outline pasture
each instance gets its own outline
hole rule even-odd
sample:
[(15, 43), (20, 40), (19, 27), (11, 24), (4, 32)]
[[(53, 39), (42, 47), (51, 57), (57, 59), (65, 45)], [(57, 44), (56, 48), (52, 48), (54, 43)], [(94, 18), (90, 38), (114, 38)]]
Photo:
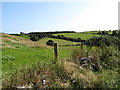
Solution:
[[(53, 47), (45, 45), (48, 40), (52, 40), (56, 43), (58, 43), (58, 45), (64, 45), (79, 44), (79, 42), (73, 42), (65, 40), (58, 39), (52, 38), (47, 37), (43, 38), (36, 42), (34, 42), (30, 40), (29, 39), (28, 35), (15, 36), (13, 35), (2, 34), (3, 39), (2, 44), (3, 44), (2, 55), (2, 61), (3, 73), (5, 72), (3, 71), (8, 71), (11, 63), (12, 64), (13, 64), (17, 66), (18, 67), (20, 67), (25, 64), (29, 64), (33, 63), (37, 61), (48, 62), (53, 62), (54, 60), (54, 52)], [(59, 61), (60, 60), (64, 58), (71, 58), (72, 53), (74, 49), (80, 49), (80, 46), (74, 47), (69, 47), (62, 46), (58, 47), (59, 56), (58, 57)], [(94, 32), (94, 33), (98, 31), (89, 31), (91, 32), (77, 33), (67, 33), (53, 34), (56, 35), (63, 35), (67, 37), (77, 38), (88, 39), (94, 36), (101, 36), (96, 34), (90, 34)], [(86, 49), (85, 45), (84, 48), (85, 49)]]
[(47, 38), (40, 39), (38, 42), (42, 44), (46, 45), (46, 43), (48, 40), (52, 40), (56, 43), (58, 43), (58, 45), (65, 45), (69, 44), (67, 45), (72, 44), (79, 44), (81, 42), (73, 42), (65, 40), (52, 38), (45, 37)]
[[(120, 79), (119, 73), (118, 62), (120, 59), (119, 53), (120, 53), (116, 48), (112, 46), (108, 47), (103, 45), (103, 47), (99, 47), (95, 46), (93, 47), (83, 46), (83, 48), (80, 46), (75, 46), (77, 47), (71, 46), (66, 47), (64, 46), (59, 46), (58, 49), (58, 63), (54, 64), (53, 65), (54, 59), (54, 50), (53, 46), (47, 46), (45, 41), (52, 40), (60, 45), (73, 44), (77, 44), (79, 43), (64, 40), (60, 39), (50, 38), (46, 37), (41, 39), (40, 40), (35, 42), (30, 40), (28, 36), (23, 35), (19, 36), (10, 35), (6, 34), (1, 34), (2, 36), (2, 44), (1, 42), (2, 48), (2, 58), (1, 62), (2, 66), (2, 79), (3, 87), (8, 88), (14, 87), (15, 88), (20, 85), (25, 87), (38, 88), (90, 88), (116, 88), (120, 87), (119, 81)], [(86, 39), (86, 40), (93, 37), (94, 36), (99, 36), (101, 35), (93, 34), (90, 32), (84, 32), (80, 33), (69, 33), (53, 34), (56, 35), (63, 35), (66, 37), (68, 37)], [(85, 57), (89, 57), (92, 61), (91, 64), (80, 65), (80, 59)], [(43, 77), (46, 81), (45, 85), (43, 85), (41, 80), (43, 80)]]
[(61, 33), (59, 34), (53, 34), (56, 35), (64, 35), (65, 37), (78, 38), (85, 39), (85, 40), (90, 38), (94, 36), (100, 36), (100, 35), (88, 33)]
[[(7, 71), (9, 71), (9, 69), (11, 65), (11, 64), (16, 66), (19, 67), (20, 67), (27, 64), (29, 65), (38, 61), (47, 62), (53, 62), (54, 60), (54, 51), (53, 47), (47, 46), (46, 45), (46, 41), (50, 39), (51, 39), (58, 43), (59, 44), (75, 44), (77, 43), (73, 43), (69, 41), (61, 40), (50, 38), (46, 38), (42, 39), (37, 42), (32, 42), (26, 38), (25, 39), (21, 37), (20, 38), (16, 36), (7, 35), (3, 35), (3, 41), (2, 45), (3, 43), (2, 56), (2, 67), (3, 73)], [(72, 50), (76, 49), (74, 48), (80, 48), (78, 47), (59, 47), (58, 49), (59, 55), (58, 59), (60, 60), (64, 58), (67, 58), (71, 56)]]

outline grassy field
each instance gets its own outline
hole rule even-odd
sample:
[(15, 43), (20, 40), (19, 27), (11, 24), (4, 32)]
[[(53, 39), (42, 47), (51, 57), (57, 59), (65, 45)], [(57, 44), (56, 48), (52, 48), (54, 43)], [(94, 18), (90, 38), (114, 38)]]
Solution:
[[(113, 47), (106, 47), (106, 46), (102, 48), (96, 47), (92, 47), (92, 48), (85, 46), (84, 45), (82, 50), (80, 46), (72, 47), (63, 47), (65, 46), (58, 47), (58, 63), (54, 64), (53, 65), (54, 59), (54, 51), (53, 47), (49, 46), (46, 45), (46, 41), (49, 40), (53, 40), (53, 41), (58, 43), (58, 45), (69, 44), (77, 44), (74, 42), (72, 42), (64, 40), (51, 38), (43, 38), (36, 42), (31, 41), (28, 37), (29, 36), (15, 36), (4, 34), (2, 34), (2, 43), (0, 43), (2, 46), (2, 60), (0, 61), (2, 64), (2, 73), (3, 77), (2, 79), (3, 87), (10, 87), (8, 88), (22, 86), (27, 87), (29, 86), (33, 88), (115, 88), (120, 87), (119, 80), (120, 80), (120, 76), (118, 71), (119, 69), (117, 64), (120, 57), (119, 54), (120, 52)], [(81, 33), (73, 33), (55, 34), (58, 35), (63, 35), (67, 37), (79, 38), (86, 39), (90, 38), (94, 36), (98, 36), (100, 35), (92, 34), (87, 32), (85, 35), (85, 33), (79, 34)], [(84, 66), (80, 65), (80, 59), (88, 56), (93, 60), (92, 63), (96, 69), (91, 66), (88, 64)], [(42, 83), (42, 79), (46, 79), (46, 83), (44, 86)]]
[(58, 43), (58, 45), (62, 45), (73, 44), (78, 44), (78, 42), (73, 42), (65, 40), (60, 39), (50, 38), (46, 37), (48, 38), (45, 38), (41, 39), (37, 42), (41, 42), (40, 43), (45, 45), (48, 40), (52, 40), (56, 43)]
[[(87, 31), (83, 32), (80, 33), (84, 34), (91, 34), (100, 32), (102, 31)], [(107, 30), (108, 34), (112, 34), (112, 31), (108, 31)]]
[[(2, 49), (2, 59), (3, 71), (3, 73), (5, 69), (8, 69), (8, 65), (11, 63), (15, 64), (18, 68), (19, 67), (25, 64), (30, 64), (35, 62), (39, 60), (45, 62), (50, 62), (54, 61), (54, 52), (53, 48), (34, 48), (36, 47), (30, 48), (25, 47), (23, 48), (6, 48)], [(71, 47), (68, 47), (64, 48), (59, 48), (58, 53), (59, 51), (59, 56), (58, 58), (59, 60), (63, 58), (66, 58), (71, 56), (71, 51), (74, 50), (69, 48)]]
[[(46, 41), (51, 40), (52, 40), (60, 45), (74, 44), (78, 44), (79, 43), (63, 40), (60, 39), (48, 38), (49, 37), (41, 39), (40, 40), (36, 42), (31, 42), (33, 41), (29, 40), (29, 37), (25, 35), (19, 36), (15, 36), (4, 34), (2, 34), (3, 38), (3, 41), (2, 58), (3, 72), (8, 70), (10, 66), (9, 64), (12, 63), (18, 66), (19, 67), (20, 67), (24, 64), (30, 64), (40, 60), (41, 61), (46, 62), (50, 61), (50, 62), (54, 60), (54, 52), (53, 47), (46, 46)], [(71, 57), (72, 51), (77, 48), (81, 48), (79, 46), (77, 47), (59, 47), (58, 52), (59, 50), (59, 60), (63, 58), (66, 58)], [(87, 32), (87, 34), (73, 33), (56, 34), (54, 35), (63, 35), (67, 37), (78, 38), (86, 39), (90, 38), (94, 36), (100, 36), (98, 35), (92, 34)]]
[(86, 34), (97, 33), (100, 31), (84, 31), (86, 32), (81, 32), (79, 33)]
[[(3, 37), (3, 41), (2, 45), (3, 43), (2, 56), (2, 65), (3, 73), (9, 70), (11, 64), (17, 66), (17, 67), (21, 67), (22, 65), (27, 64), (35, 63), (37, 61), (47, 62), (51, 62), (54, 61), (54, 52), (53, 47), (46, 46), (46, 41), (50, 39), (58, 43), (59, 44), (73, 44), (73, 43), (69, 41), (61, 40), (50, 38), (46, 38), (42, 39), (37, 42), (33, 42), (29, 40), (27, 40), (23, 38), (18, 36), (19, 37), (9, 35), (5, 35), (4, 33)], [(58, 59), (61, 60), (59, 59), (70, 57), (73, 49), (76, 48), (80, 48), (78, 47), (59, 47), (58, 49), (59, 55)]]
[(100, 35), (88, 33), (62, 33), (58, 34), (53, 34), (56, 35), (64, 35), (65, 37), (78, 38), (84, 39), (88, 39), (94, 36), (100, 36)]

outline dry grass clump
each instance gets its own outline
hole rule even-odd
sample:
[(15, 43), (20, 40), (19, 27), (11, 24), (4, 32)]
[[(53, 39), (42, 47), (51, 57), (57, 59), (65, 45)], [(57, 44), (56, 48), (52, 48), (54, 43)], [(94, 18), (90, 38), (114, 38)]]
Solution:
[(75, 87), (90, 88), (94, 87), (94, 85), (96, 81), (98, 78), (98, 76), (94, 74), (95, 73), (89, 70), (85, 70), (87, 69), (81, 68), (83, 67), (72, 62), (66, 61), (65, 60), (64, 65), (65, 71), (69, 73), (72, 81), (73, 79), (75, 83), (76, 82), (77, 87), (76, 85)]

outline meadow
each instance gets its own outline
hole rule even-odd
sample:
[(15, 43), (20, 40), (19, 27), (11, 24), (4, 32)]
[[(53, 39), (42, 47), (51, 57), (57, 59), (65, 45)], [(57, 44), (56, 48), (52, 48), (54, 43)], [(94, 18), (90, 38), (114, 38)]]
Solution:
[(85, 32), (87, 33), (66, 33), (54, 34), (55, 35), (64, 35), (65, 37), (78, 38), (85, 39), (85, 40), (90, 38), (94, 36), (101, 36), (96, 34), (92, 34), (89, 32)]
[(46, 45), (46, 43), (48, 40), (52, 40), (56, 43), (58, 43), (58, 45), (65, 45), (69, 44), (67, 45), (72, 44), (79, 44), (81, 42), (73, 42), (64, 40), (52, 38), (47, 38), (49, 37), (41, 39), (37, 42), (41, 42), (39, 43)]
[[(120, 87), (120, 82), (119, 84), (120, 77), (118, 65), (120, 57), (119, 55), (120, 53), (114, 46), (109, 46), (109, 47), (104, 45), (100, 47), (95, 46), (91, 47), (85, 45), (83, 46), (78, 46), (74, 47), (70, 46), (68, 47), (62, 46), (58, 47), (58, 60), (56, 64), (53, 64), (54, 60), (54, 51), (53, 46), (50, 46), (46, 45), (46, 41), (51, 40), (58, 43), (58, 45), (69, 44), (75, 44), (79, 43), (58, 39), (45, 37), (35, 42), (31, 41), (28, 36), (25, 35), (17, 36), (5, 34), (1, 34), (2, 36), (2, 61), (1, 59), (2, 67), (2, 79), (3, 87), (6, 88), (17, 88), (21, 87), (30, 88), (78, 88), (116, 88)], [(95, 31), (91, 32), (73, 33), (68, 33), (54, 34), (57, 35), (63, 35), (67, 37), (87, 39), (91, 38), (94, 36), (99, 36), (101, 35), (94, 34), (92, 34), (97, 32)], [(91, 58), (92, 62), (91, 64), (80, 65), (80, 59), (86, 57)], [(43, 83), (43, 79), (47, 81), (44, 85)]]
[[(46, 41), (50, 39), (53, 40), (59, 44), (73, 44), (73, 43), (69, 41), (61, 40), (50, 38), (44, 38), (38, 41), (36, 45), (36, 43), (31, 43), (28, 39), (28, 37), (23, 36), (23, 38), (18, 38), (20, 37), (19, 35), (16, 39), (16, 36), (14, 37), (9, 36), (5, 35), (3, 35), (3, 41), (2, 58), (2, 66), (3, 68), (2, 69), (4, 74), (4, 71), (8, 71), (10, 64), (17, 65), (17, 67), (20, 67), (25, 64), (30, 64), (40, 60), (41, 61), (46, 62), (50, 62), (54, 61), (54, 51), (53, 47), (47, 47), (46, 45)], [(59, 55), (58, 59), (61, 59), (65, 57), (66, 58), (71, 56), (71, 51), (75, 48), (80, 48), (78, 47), (59, 47), (58, 49)], [(19, 41), (20, 39), (24, 39), (20, 41)], [(23, 43), (26, 42), (28, 43)], [(26, 41), (27, 40), (29, 41)]]

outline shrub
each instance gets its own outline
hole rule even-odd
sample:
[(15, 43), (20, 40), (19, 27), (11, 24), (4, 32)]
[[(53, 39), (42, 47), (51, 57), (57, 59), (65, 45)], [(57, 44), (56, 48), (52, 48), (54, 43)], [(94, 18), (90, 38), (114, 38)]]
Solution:
[(46, 42), (46, 46), (47, 45), (53, 46), (54, 42), (55, 41), (49, 40)]
[(118, 37), (120, 40), (120, 29), (118, 32)]
[(61, 37), (64, 37), (64, 35), (61, 35)]
[(117, 31), (115, 30), (113, 31), (112, 32), (112, 36), (117, 36)]
[(89, 46), (99, 46), (97, 47), (104, 45), (104, 44), (108, 46), (114, 45), (115, 46), (119, 47), (120, 45), (120, 39), (116, 38), (118, 37), (108, 36), (101, 36), (99, 37), (94, 37), (87, 40), (86, 40), (85, 44)]
[(108, 32), (106, 31), (99, 31), (98, 34), (103, 35), (108, 35)]
[(37, 37), (33, 36), (29, 38), (31, 39), (30, 40), (34, 41), (38, 41), (40, 39)]

